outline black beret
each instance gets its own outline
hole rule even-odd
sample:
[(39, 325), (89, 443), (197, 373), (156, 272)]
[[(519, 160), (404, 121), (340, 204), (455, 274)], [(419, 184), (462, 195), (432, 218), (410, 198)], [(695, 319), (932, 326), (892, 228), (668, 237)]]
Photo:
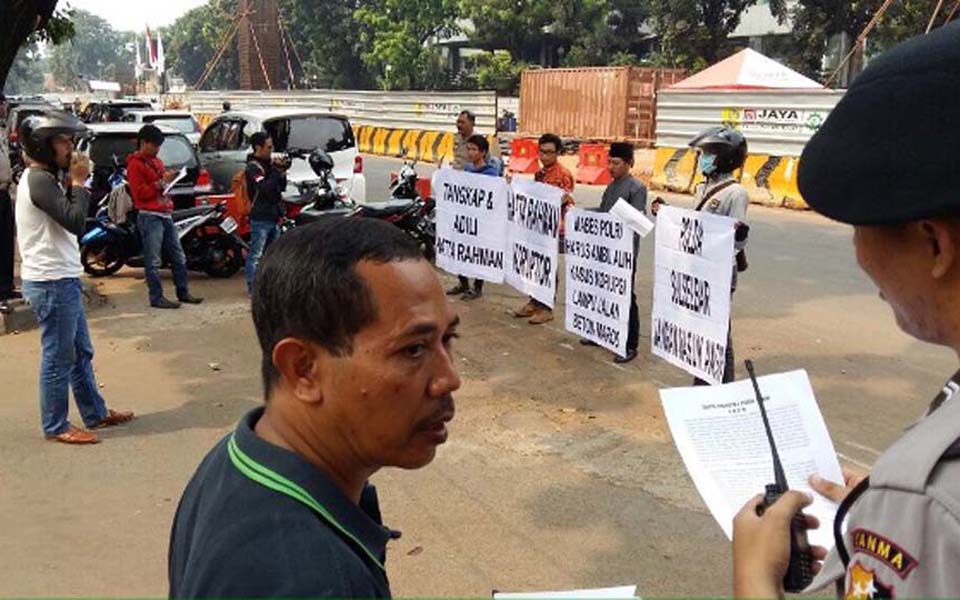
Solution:
[(634, 147), (632, 143), (618, 142), (614, 142), (610, 144), (609, 157), (612, 158), (619, 158), (627, 162), (633, 162), (634, 158)]
[(800, 160), (798, 183), (803, 198), (814, 210), (840, 222), (856, 225), (894, 224), (949, 214), (960, 214), (960, 60), (960, 21), (942, 27), (929, 34), (911, 39), (874, 59), (856, 79), (820, 129), (807, 144)]

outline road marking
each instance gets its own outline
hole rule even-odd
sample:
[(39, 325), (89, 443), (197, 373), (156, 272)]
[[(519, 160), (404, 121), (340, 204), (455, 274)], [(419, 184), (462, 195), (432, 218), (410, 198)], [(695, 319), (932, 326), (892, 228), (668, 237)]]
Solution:
[(869, 471), (871, 469), (871, 465), (869, 465), (854, 459), (839, 452), (837, 452), (838, 457), (839, 457), (846, 461), (854, 464)]
[(882, 453), (870, 447), (859, 444), (854, 442), (848, 441), (844, 441), (845, 444), (849, 446), (866, 452), (872, 454), (878, 458)]

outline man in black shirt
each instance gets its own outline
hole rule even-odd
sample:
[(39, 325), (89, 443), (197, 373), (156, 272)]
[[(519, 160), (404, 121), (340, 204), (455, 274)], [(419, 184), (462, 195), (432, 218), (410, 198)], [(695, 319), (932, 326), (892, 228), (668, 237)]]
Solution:
[(245, 267), (245, 275), (248, 296), (252, 293), (253, 282), (257, 267), (264, 251), (279, 235), (279, 221), (283, 214), (282, 194), (287, 185), (285, 170), (274, 165), (272, 158), (274, 147), (272, 138), (264, 132), (256, 132), (251, 137), (251, 144), (253, 151), (248, 157), (245, 173), (248, 196), (251, 201), (250, 226), (250, 246)]
[(446, 423), (454, 416), (453, 392), (461, 385), (450, 351), (458, 323), (435, 272), (406, 233), (385, 222), (357, 218), (302, 226), (282, 236), (264, 257), (253, 291), (253, 316), (261, 348), (266, 405), (252, 411), (205, 458), (182, 496), (173, 527), (169, 552), (170, 596), (174, 598), (301, 597), (387, 597), (391, 594), (385, 571), (385, 548), (392, 532), (381, 524), (375, 491), (367, 480), (383, 466), (417, 469), (428, 464), (447, 437)]

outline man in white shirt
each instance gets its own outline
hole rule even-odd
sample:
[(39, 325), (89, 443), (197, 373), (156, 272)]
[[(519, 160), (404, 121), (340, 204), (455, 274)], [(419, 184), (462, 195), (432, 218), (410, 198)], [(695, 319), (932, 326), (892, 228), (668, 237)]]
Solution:
[[(90, 161), (73, 153), (73, 137), (87, 129), (80, 121), (67, 113), (50, 111), (46, 115), (28, 118), (20, 127), (20, 139), (27, 156), (27, 165), (18, 187), (16, 214), (23, 294), (35, 312), (41, 328), (42, 353), (39, 385), (42, 429), (46, 439), (69, 444), (90, 444), (100, 442), (96, 433), (70, 425), (68, 418), (68, 396), (71, 387), (83, 421), (89, 430), (126, 423), (133, 418), (133, 412), (119, 412), (107, 408), (99, 392), (92, 365), (93, 348), (85, 316), (80, 278), (82, 271), (77, 236), (83, 233), (90, 199), (88, 191), (80, 187), (90, 173)], [(69, 167), (70, 193), (65, 192), (59, 177)]]

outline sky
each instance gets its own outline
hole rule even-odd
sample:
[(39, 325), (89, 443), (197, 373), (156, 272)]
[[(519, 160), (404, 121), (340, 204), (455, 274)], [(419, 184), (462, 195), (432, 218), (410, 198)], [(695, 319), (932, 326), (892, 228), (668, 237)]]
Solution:
[(88, 11), (107, 20), (115, 30), (126, 30), (143, 31), (146, 24), (154, 27), (169, 25), (181, 15), (190, 9), (206, 4), (208, 0), (157, 0), (146, 2), (135, 0), (60, 0), (57, 7), (67, 5)]

